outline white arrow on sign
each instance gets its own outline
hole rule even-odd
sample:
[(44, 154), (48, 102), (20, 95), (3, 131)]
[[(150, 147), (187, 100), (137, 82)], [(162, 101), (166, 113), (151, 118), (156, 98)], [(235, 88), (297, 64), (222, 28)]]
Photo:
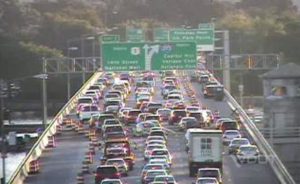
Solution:
[(147, 44), (145, 44), (143, 48), (145, 51), (145, 70), (151, 70), (151, 61), (154, 54), (159, 52), (159, 45), (154, 45), (150, 46)]

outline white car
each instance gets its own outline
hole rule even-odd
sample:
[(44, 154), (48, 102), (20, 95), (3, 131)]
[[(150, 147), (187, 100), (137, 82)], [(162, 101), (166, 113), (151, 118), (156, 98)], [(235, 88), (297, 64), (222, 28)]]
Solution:
[(250, 162), (252, 163), (255, 162), (255, 164), (258, 160), (259, 155), (259, 151), (257, 147), (258, 146), (252, 145), (242, 145), (242, 147), (241, 145), (237, 151), (236, 158), (237, 156), (237, 160), (239, 163), (243, 163)]
[(80, 121), (89, 120), (90, 120), (93, 115), (98, 115), (100, 114), (100, 110), (98, 106), (96, 105), (85, 105), (81, 106), (81, 107), (79, 111), (79, 117)]
[(119, 179), (106, 179), (102, 180), (101, 184), (123, 184), (121, 180)]
[(167, 149), (166, 145), (160, 144), (149, 144), (151, 145), (147, 145), (144, 152), (144, 158), (146, 161), (149, 157), (153, 149)]
[(239, 131), (237, 130), (226, 130), (223, 134), (223, 143), (226, 145), (230, 143), (232, 139), (237, 138), (241, 138), (241, 135)]
[(229, 154), (233, 154), (231, 153), (235, 154), (239, 148), (240, 146), (245, 145), (250, 145), (250, 143), (248, 139), (246, 138), (235, 138), (233, 139), (232, 139), (228, 147), (228, 150)]
[(106, 165), (112, 165), (116, 166), (118, 170), (122, 175), (127, 176), (128, 174), (128, 168), (127, 164), (124, 160), (123, 158), (111, 158), (113, 159), (108, 159), (105, 164)]
[(199, 179), (198, 177), (195, 183), (196, 184), (219, 184), (219, 183), (216, 178), (210, 177), (200, 177)]

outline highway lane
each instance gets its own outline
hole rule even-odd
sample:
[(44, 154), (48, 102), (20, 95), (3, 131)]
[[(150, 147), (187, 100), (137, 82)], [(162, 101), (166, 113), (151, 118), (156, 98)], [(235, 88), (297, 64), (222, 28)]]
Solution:
[[(241, 184), (239, 183), (248, 184), (258, 183), (269, 184), (275, 184), (280, 183), (277, 178), (268, 164), (242, 164), (237, 163), (234, 156), (228, 155), (225, 149), (223, 160), (224, 164), (223, 165), (225, 183)], [(195, 91), (196, 91), (197, 97), (201, 102), (202, 104), (212, 110), (219, 110), (221, 116), (228, 117), (232, 116), (232, 111), (226, 101), (226, 99), (220, 102), (216, 101), (212, 99), (207, 99), (203, 97), (202, 90), (201, 86), (197, 83), (191, 83)]]
[(85, 152), (88, 151), (88, 146), (89, 142), (87, 138), (73, 131), (64, 131), (61, 136), (56, 136), (56, 148), (49, 148), (45, 151), (43, 153), (40, 159), (40, 166), (41, 170), (40, 173), (33, 175), (29, 175), (26, 179), (24, 183), (27, 184), (51, 184), (55, 183), (60, 184), (65, 184), (76, 183), (76, 174), (80, 171), (81, 163), (83, 159)]
[[(76, 175), (80, 170), (85, 151), (87, 151), (88, 145), (88, 140), (74, 132), (64, 132), (60, 139), (59, 137), (57, 147), (44, 153), (41, 159), (42, 167), (41, 173), (30, 177), (24, 183), (37, 183), (46, 184), (59, 183), (61, 184), (76, 183)], [(256, 164), (239, 165), (235, 161), (234, 157), (227, 155), (225, 148), (224, 152), (223, 163), (224, 163), (223, 170), (223, 182), (226, 184), (249, 184), (256, 183), (275, 184), (279, 183), (274, 175), (268, 165)], [(178, 132), (176, 126), (170, 126), (165, 123), (163, 124), (166, 128), (176, 132), (177, 133), (169, 133), (168, 138), (169, 142), (167, 147), (173, 156), (173, 160), (172, 173), (178, 182), (180, 184), (190, 184), (196, 179), (188, 176), (188, 159), (185, 150), (184, 132)], [(145, 163), (143, 157), (143, 148), (144, 138), (131, 138), (131, 140), (137, 144), (137, 149), (133, 149), (133, 150), (137, 157), (133, 171), (130, 171), (128, 177), (122, 177), (122, 182), (129, 184), (140, 184), (140, 173)], [(230, 116), (232, 112), (229, 107), (225, 102), (216, 102), (210, 99), (204, 99), (200, 93), (200, 86), (197, 84), (193, 84), (197, 92), (197, 96), (201, 103), (213, 110), (218, 109), (222, 116)], [(85, 175), (85, 183), (94, 183), (94, 176), (92, 173), (100, 162), (99, 160), (103, 153), (103, 150), (97, 150), (94, 159), (94, 163), (90, 167), (90, 173)], [(163, 100), (160, 94), (159, 80), (155, 92), (154, 101), (158, 101)], [(131, 93), (126, 106), (134, 107), (135, 105), (134, 95)]]

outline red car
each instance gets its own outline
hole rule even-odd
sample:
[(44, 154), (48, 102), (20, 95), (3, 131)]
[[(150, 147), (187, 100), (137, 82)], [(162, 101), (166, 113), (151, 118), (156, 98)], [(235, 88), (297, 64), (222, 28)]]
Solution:
[(114, 179), (119, 179), (121, 176), (120, 172), (119, 174), (117, 167), (116, 169), (116, 166), (110, 165), (102, 165), (98, 167), (97, 166), (95, 177), (95, 184), (100, 184), (102, 180), (107, 179), (105, 178)]
[(169, 120), (169, 125), (173, 125), (175, 123), (179, 123), (182, 118), (187, 116), (187, 113), (185, 109), (181, 109), (179, 110), (173, 110), (171, 114), (171, 116)]
[(124, 118), (124, 122), (127, 126), (129, 123), (135, 123), (138, 116), (141, 112), (141, 110), (137, 109), (131, 109)]

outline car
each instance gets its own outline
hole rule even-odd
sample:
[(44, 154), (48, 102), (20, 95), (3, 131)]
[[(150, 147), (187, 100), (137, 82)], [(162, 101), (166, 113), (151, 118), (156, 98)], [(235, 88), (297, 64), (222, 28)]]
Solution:
[(101, 184), (123, 184), (121, 180), (119, 179), (106, 179), (102, 180)]
[(239, 123), (235, 120), (232, 120), (228, 121), (222, 121), (221, 126), (220, 124), (220, 129), (221, 129), (223, 133), (227, 130), (239, 130), (240, 128)]
[(138, 137), (142, 136), (146, 136), (149, 135), (150, 131), (150, 128), (154, 127), (156, 125), (150, 121), (144, 121), (139, 123), (138, 123), (133, 130), (133, 135)]
[(166, 98), (168, 100), (172, 99), (182, 101), (184, 100), (183, 96), (180, 94), (168, 94)]
[(164, 170), (168, 171), (166, 170), (167, 168), (162, 164), (151, 164), (147, 163), (146, 166), (145, 164), (141, 172), (141, 178), (143, 178), (149, 170)]
[(143, 96), (145, 97), (141, 97), (137, 99), (136, 104), (136, 108), (141, 109), (143, 112), (144, 107), (145, 109), (147, 105), (143, 106), (143, 108), (141, 108), (142, 104), (146, 102), (149, 102), (150, 101), (150, 97)]
[(205, 84), (209, 81), (210, 77), (208, 74), (203, 74), (201, 75), (200, 75), (199, 79), (199, 83), (204, 84)]
[(203, 113), (199, 110), (200, 111), (195, 111), (189, 112), (187, 113), (187, 117), (193, 117), (199, 122), (200, 128), (202, 128), (206, 126), (206, 122), (205, 122), (203, 117)]
[(109, 132), (122, 132), (123, 131), (124, 133), (124, 129), (122, 125), (106, 125), (103, 129), (103, 135)]
[(141, 110), (137, 109), (133, 109), (129, 110), (127, 114), (124, 118), (124, 122), (127, 126), (128, 125), (131, 123), (135, 123), (137, 120), (137, 118), (141, 112)]
[(166, 146), (166, 141), (162, 140), (150, 140), (146, 142), (145, 141), (145, 146), (151, 145), (155, 145), (153, 144), (157, 145), (161, 145)]
[(165, 138), (166, 141), (167, 139), (167, 137), (165, 132), (163, 132), (165, 131), (161, 129), (159, 130), (150, 130), (149, 136), (161, 136)]
[(144, 109), (145, 112), (154, 113), (159, 109), (163, 107), (163, 104), (160, 102), (150, 102), (146, 105), (148, 106)]
[(228, 145), (232, 139), (236, 138), (240, 138), (242, 137), (239, 131), (237, 130), (226, 130), (223, 134), (222, 138), (223, 140), (223, 144)]
[(98, 166), (95, 173), (95, 184), (100, 184), (102, 181), (103, 180), (107, 178), (114, 179), (118, 179), (122, 176), (121, 175), (116, 166), (110, 165), (100, 165), (102, 166)]
[(136, 120), (136, 124), (137, 123), (145, 121), (146, 116), (153, 114), (151, 113), (140, 113), (137, 118)]
[(174, 85), (165, 85), (167, 86), (163, 86), (162, 91), (161, 93), (164, 99), (166, 99), (168, 95), (169, 92), (178, 88)]
[(161, 181), (165, 183), (166, 184), (177, 184), (177, 183), (173, 175), (157, 175), (159, 176), (155, 176), (154, 181), (155, 182), (159, 182)]
[(104, 131), (106, 127), (106, 126), (115, 125), (121, 125), (120, 121), (119, 120), (114, 118), (115, 119), (105, 119), (102, 125), (102, 131)]
[(197, 106), (188, 106), (184, 109), (189, 113), (190, 112), (196, 112), (200, 110), (201, 110), (201, 108)]
[(152, 159), (147, 162), (150, 164), (161, 164), (165, 165), (166, 168), (170, 169), (171, 168), (171, 164), (170, 166), (167, 159)]
[(110, 100), (105, 102), (104, 105), (104, 110), (107, 106), (114, 105), (119, 106), (119, 109), (124, 107), (125, 106), (123, 102), (121, 101), (123, 100), (117, 99), (112, 99)]
[(150, 114), (145, 117), (145, 121), (147, 121), (154, 120), (159, 121), (160, 119), (159, 115), (154, 114)]
[(165, 159), (170, 166), (170, 168), (172, 164), (172, 160), (166, 155), (149, 155), (149, 157), (148, 162), (149, 162), (154, 159)]
[(200, 124), (199, 123), (195, 117), (183, 117), (179, 123), (178, 125), (180, 130), (186, 130), (190, 128), (200, 128)]
[(145, 142), (147, 145), (148, 143), (149, 142), (155, 140), (160, 140), (164, 142), (165, 145), (167, 142), (167, 141), (164, 136), (148, 136)]
[(258, 158), (260, 154), (259, 150), (258, 150), (257, 146), (253, 145), (241, 145), (237, 151), (236, 155), (238, 163), (245, 163), (249, 162), (253, 163), (253, 162), (257, 163), (258, 162)]
[(161, 85), (165, 86), (167, 85), (171, 85), (175, 86), (175, 82), (172, 80), (163, 80), (163, 84)]
[(105, 112), (106, 113), (113, 114), (117, 115), (119, 111), (120, 107), (117, 105), (110, 105), (106, 107)]
[(120, 172), (122, 176), (128, 176), (128, 168), (127, 164), (124, 160), (123, 158), (114, 158), (110, 159), (107, 159), (105, 164), (108, 165), (113, 165), (117, 167), (119, 174)]
[(218, 180), (216, 178), (210, 177), (199, 177), (201, 178), (197, 178), (196, 182), (193, 184), (219, 184)]
[(166, 108), (161, 108), (157, 110), (156, 113), (159, 117), (159, 121), (161, 122), (170, 120), (169, 119), (171, 114), (171, 110)]
[(174, 102), (172, 108), (173, 110), (178, 109), (184, 110), (186, 107), (185, 103), (181, 100), (178, 100)]
[(185, 117), (186, 117), (187, 113), (185, 109), (181, 110), (172, 110), (171, 116), (168, 123), (170, 124), (168, 125), (173, 125), (175, 123), (179, 123), (182, 118)]
[(125, 132), (123, 131), (116, 131), (114, 132), (107, 132), (103, 134), (103, 138), (104, 140), (108, 140), (123, 139), (128, 139), (128, 138)]
[(207, 177), (212, 178), (216, 178), (219, 183), (221, 184), (222, 182), (222, 177), (221, 172), (219, 168), (201, 168), (199, 169), (198, 169), (196, 178), (202, 178)]
[(220, 127), (223, 121), (235, 121), (230, 118), (221, 117), (215, 121), (214, 126), (215, 129), (220, 129)]
[(79, 114), (79, 112), (82, 107), (82, 106), (87, 105), (89, 105), (96, 104), (95, 99), (94, 101), (93, 97), (87, 96), (81, 96), (83, 97), (79, 97), (77, 103), (76, 113)]
[(142, 184), (148, 184), (154, 181), (155, 176), (162, 175), (168, 175), (167, 171), (165, 170), (161, 170), (155, 169), (157, 170), (148, 170), (145, 175), (146, 176), (142, 177)]
[(123, 102), (123, 96), (121, 96), (117, 93), (106, 93), (104, 97), (104, 102), (109, 101), (115, 99), (122, 100)]
[(150, 155), (151, 155), (152, 150), (155, 149), (165, 149), (167, 148), (165, 144), (163, 144), (163, 141), (160, 141), (160, 144), (155, 144), (157, 143), (152, 144), (148, 144), (145, 148), (144, 155), (144, 160), (148, 160)]
[(156, 155), (166, 155), (170, 161), (172, 161), (172, 157), (168, 150), (169, 149), (153, 149), (151, 153), (151, 156)]
[(91, 104), (87, 105), (82, 105), (79, 111), (79, 117), (80, 121), (90, 120), (93, 115), (98, 115), (100, 114), (100, 110), (98, 106), (96, 105)]
[(174, 107), (172, 106), (177, 102), (179, 101), (175, 99), (169, 99), (171, 100), (167, 100), (164, 105), (164, 108), (170, 109)]
[(232, 139), (228, 147), (228, 153), (231, 154), (235, 154), (238, 150), (240, 146), (245, 145), (250, 145), (250, 143), (248, 139), (246, 138), (235, 138), (233, 139)]

